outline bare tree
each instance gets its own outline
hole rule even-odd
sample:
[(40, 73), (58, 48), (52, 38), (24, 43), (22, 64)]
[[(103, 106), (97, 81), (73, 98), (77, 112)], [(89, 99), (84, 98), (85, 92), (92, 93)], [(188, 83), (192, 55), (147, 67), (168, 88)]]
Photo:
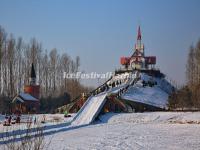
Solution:
[(195, 67), (195, 53), (194, 48), (192, 45), (189, 50), (188, 58), (186, 67), (186, 71), (187, 81), (189, 86), (193, 85), (194, 81), (194, 77)]
[[(61, 57), (61, 62), (60, 62), (62, 65), (62, 73), (61, 71), (62, 75), (65, 71), (65, 73), (69, 73), (70, 69), (70, 63), (71, 59), (65, 52)], [(67, 78), (64, 78), (64, 89), (66, 92), (67, 88)]]
[(8, 37), (4, 29), (0, 26), (0, 96), (6, 96), (12, 98), (16, 94), (23, 91), (23, 86), (29, 84), (30, 70), (31, 64), (34, 63), (35, 68), (37, 76), (37, 80), (39, 81), (41, 93), (41, 97), (58, 97), (64, 95), (64, 93), (68, 93), (72, 99), (74, 98), (82, 92), (89, 90), (79, 83), (81, 82), (77, 79), (71, 79), (63, 78), (63, 72), (70, 73), (76, 73), (80, 68), (80, 57), (78, 56), (73, 59), (66, 53), (58, 53), (57, 49), (55, 48), (50, 51), (42, 49), (42, 44), (40, 43), (34, 38), (31, 39), (30, 42), (24, 42), (21, 37), (15, 38), (11, 35)]
[(21, 37), (19, 37), (17, 41), (16, 48), (16, 53), (17, 61), (16, 66), (17, 64), (16, 69), (16, 77), (17, 75), (16, 85), (15, 85), (17, 88), (17, 92), (18, 94), (21, 90), (22, 86), (22, 80), (23, 76), (22, 67), (23, 66), (22, 62), (22, 58), (23, 54), (22, 56), (23, 50), (23, 41)]
[(51, 50), (49, 55), (50, 57), (50, 63), (51, 67), (50, 65), (51, 69), (50, 68), (51, 71), (51, 79), (50, 79), (53, 90), (54, 92), (56, 89), (56, 80), (57, 66), (57, 62), (58, 58), (57, 49), (55, 49), (55, 48)]
[(2, 84), (3, 86), (2, 75), (2, 65), (3, 51), (3, 47), (5, 40), (5, 33), (4, 29), (2, 29), (1, 25), (0, 27), (0, 93), (2, 94), (3, 93), (3, 89)]
[(15, 40), (11, 34), (9, 41), (8, 39), (8, 58), (9, 74), (9, 91), (11, 96), (14, 96), (14, 83), (13, 81), (14, 77), (13, 70), (14, 66), (13, 68), (15, 61)]

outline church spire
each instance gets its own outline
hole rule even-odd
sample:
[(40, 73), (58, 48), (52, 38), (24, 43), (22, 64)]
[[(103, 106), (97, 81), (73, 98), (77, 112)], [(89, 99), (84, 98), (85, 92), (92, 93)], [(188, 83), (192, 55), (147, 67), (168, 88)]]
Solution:
[(137, 40), (141, 40), (141, 34), (140, 25), (138, 28)]
[(30, 84), (31, 85), (35, 85), (36, 83), (36, 75), (33, 63), (32, 62), (31, 71)]
[(31, 78), (36, 78), (36, 76), (34, 66), (32, 62), (31, 73)]
[(135, 45), (135, 50), (136, 50), (142, 53), (143, 57), (144, 55), (144, 45), (142, 43), (142, 38), (140, 26), (139, 24), (137, 35), (137, 41)]

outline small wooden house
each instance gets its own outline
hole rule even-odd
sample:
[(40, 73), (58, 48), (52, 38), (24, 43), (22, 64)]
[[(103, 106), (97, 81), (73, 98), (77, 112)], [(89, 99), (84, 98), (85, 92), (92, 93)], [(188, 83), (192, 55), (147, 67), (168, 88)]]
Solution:
[(38, 99), (34, 97), (28, 93), (20, 93), (14, 97), (12, 101), (13, 106), (12, 108), (12, 112), (15, 113), (37, 113), (39, 110), (39, 99)]
[(22, 92), (18, 94), (13, 98), (12, 103), (12, 113), (35, 113), (39, 112), (39, 106), (40, 102), (39, 100), (40, 90), (40, 86), (36, 84), (36, 75), (34, 67), (34, 66), (32, 63), (31, 70), (31, 74), (29, 82), (29, 85), (25, 85), (24, 88), (24, 92)]

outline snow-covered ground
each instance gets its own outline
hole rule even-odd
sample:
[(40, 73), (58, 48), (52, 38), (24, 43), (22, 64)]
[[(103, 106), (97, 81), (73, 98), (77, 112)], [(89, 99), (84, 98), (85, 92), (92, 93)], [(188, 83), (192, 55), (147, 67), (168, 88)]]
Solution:
[[(72, 117), (68, 118), (64, 118), (64, 115), (62, 114), (38, 114), (34, 115), (22, 115), (21, 118), (21, 123), (19, 124), (11, 124), (11, 126), (3, 126), (5, 120), (5, 116), (4, 115), (0, 115), (0, 137), (3, 132), (6, 132), (16, 130), (22, 130), (27, 129), (28, 124), (32, 128), (40, 126), (47, 126), (58, 125), (62, 123), (70, 122), (75, 114), (71, 114)], [(36, 118), (36, 125), (34, 122), (35, 116)], [(45, 121), (45, 123), (40, 123), (43, 121)], [(30, 124), (28, 123), (33, 122)]]
[(178, 149), (182, 150), (183, 149), (199, 149), (200, 145), (200, 113), (198, 112), (193, 113), (191, 112), (184, 113), (170, 112), (154, 112), (150, 113), (142, 113), (120, 114), (109, 113), (100, 117), (100, 121), (95, 124), (87, 126), (64, 131), (56, 133), (56, 134), (47, 136), (46, 140), (52, 139), (48, 148), (51, 149), (100, 149), (98, 150), (107, 149), (131, 149), (129, 150), (138, 149), (171, 149), (173, 150)]
[[(55, 126), (55, 128), (49, 129), (53, 132), (45, 135), (45, 143), (49, 143), (51, 140), (50, 144), (46, 145), (46, 148), (51, 150), (62, 149), (69, 149), (73, 150), (80, 149), (100, 149), (98, 150), (107, 149), (112, 149), (117, 150), (126, 149), (130, 150), (139, 149), (153, 149), (157, 150), (164, 149), (178, 150), (199, 149), (200, 145), (200, 112), (148, 112), (144, 113), (123, 113), (119, 114), (113, 113), (108, 113), (99, 117), (99, 121), (96, 121), (94, 124), (86, 126), (59, 126)], [(55, 116), (61, 117), (63, 116), (57, 115), (52, 115)], [(62, 122), (59, 124), (63, 124)]]

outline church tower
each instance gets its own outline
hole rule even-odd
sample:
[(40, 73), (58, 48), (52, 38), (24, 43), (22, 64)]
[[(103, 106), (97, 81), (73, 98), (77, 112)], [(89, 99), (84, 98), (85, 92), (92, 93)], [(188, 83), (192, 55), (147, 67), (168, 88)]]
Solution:
[(40, 91), (40, 85), (37, 85), (36, 82), (36, 75), (34, 67), (34, 65), (32, 62), (31, 68), (31, 72), (29, 80), (29, 85), (25, 85), (24, 90), (24, 92), (29, 94), (38, 99), (39, 99)]
[(138, 27), (137, 40), (137, 41), (135, 45), (135, 51), (139, 51), (144, 58), (144, 44), (142, 42), (142, 38), (140, 26)]
[(142, 38), (140, 26), (138, 27), (137, 38), (137, 43), (136, 41), (134, 52), (130, 60), (130, 67), (133, 69), (144, 69), (146, 65), (145, 64), (145, 59), (144, 48), (144, 44), (142, 42)]
[(125, 68), (126, 69), (131, 70), (135, 69), (142, 70), (153, 69), (156, 63), (156, 57), (154, 56), (145, 56), (144, 45), (142, 42), (142, 35), (141, 30), (139, 25), (137, 33), (137, 40), (133, 51), (134, 51), (132, 55), (130, 56), (132, 57), (121, 57), (120, 61), (121, 63)]

